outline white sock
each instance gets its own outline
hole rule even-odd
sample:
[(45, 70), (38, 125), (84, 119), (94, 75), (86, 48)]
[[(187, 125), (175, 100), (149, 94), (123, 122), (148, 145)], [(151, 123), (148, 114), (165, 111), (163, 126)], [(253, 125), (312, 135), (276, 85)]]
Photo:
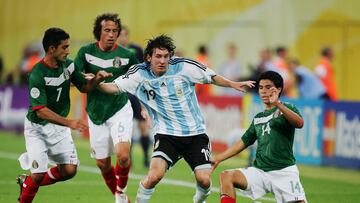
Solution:
[(196, 186), (196, 192), (193, 198), (194, 203), (203, 203), (208, 196), (210, 195), (211, 191), (211, 182), (209, 188), (202, 188), (198, 183)]
[(155, 188), (148, 189), (144, 188), (144, 187), (141, 182), (140, 182), (136, 197), (136, 203), (148, 203), (148, 202), (150, 199), (155, 190)]

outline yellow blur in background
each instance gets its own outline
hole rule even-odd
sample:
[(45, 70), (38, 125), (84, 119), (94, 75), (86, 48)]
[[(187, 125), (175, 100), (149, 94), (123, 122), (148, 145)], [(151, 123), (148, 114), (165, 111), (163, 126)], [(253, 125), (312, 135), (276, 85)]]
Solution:
[(320, 1), (304, 0), (193, 0), (106, 0), (100, 1), (78, 0), (64, 0), (60, 1), (46, 0), (0, 0), (0, 53), (3, 59), (6, 71), (16, 69), (24, 48), (28, 43), (41, 40), (44, 31), (50, 27), (60, 27), (64, 29), (70, 34), (72, 43), (70, 58), (74, 58), (78, 49), (83, 45), (94, 40), (92, 34), (93, 21), (97, 15), (106, 12), (118, 12), (122, 21), (130, 30), (132, 41), (144, 46), (147, 39), (160, 34), (165, 33), (173, 37), (178, 50), (184, 53), (185, 57), (195, 58), (198, 46), (205, 43), (209, 49), (211, 66), (216, 70), (221, 63), (226, 57), (226, 47), (231, 41), (239, 47), (238, 56), (244, 66), (257, 63), (259, 50), (265, 47), (273, 48), (280, 45), (288, 47), (289, 55), (300, 59), (303, 65), (313, 70), (319, 58), (320, 50), (325, 45), (332, 46), (335, 54), (334, 65), (340, 99), (360, 101), (360, 91), (355, 89), (359, 84), (358, 75), (360, 75), (360, 11), (360, 0), (324, 0)]

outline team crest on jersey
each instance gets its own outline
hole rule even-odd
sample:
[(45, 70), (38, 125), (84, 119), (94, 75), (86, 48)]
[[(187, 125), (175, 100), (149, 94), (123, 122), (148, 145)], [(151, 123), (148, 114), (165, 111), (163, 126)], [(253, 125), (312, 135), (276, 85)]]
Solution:
[(32, 162), (32, 168), (37, 169), (39, 166), (38, 162), (35, 160)]
[(69, 80), (70, 78), (70, 71), (66, 68), (64, 68), (63, 71), (63, 73), (65, 80)]
[(177, 87), (176, 90), (176, 94), (179, 96), (183, 96), (183, 91), (181, 87)]
[(30, 93), (31, 97), (35, 99), (39, 97), (40, 96), (40, 92), (38, 88), (34, 87), (30, 90)]
[(121, 58), (117, 56), (116, 56), (113, 61), (113, 67), (118, 68), (122, 65), (121, 62)]

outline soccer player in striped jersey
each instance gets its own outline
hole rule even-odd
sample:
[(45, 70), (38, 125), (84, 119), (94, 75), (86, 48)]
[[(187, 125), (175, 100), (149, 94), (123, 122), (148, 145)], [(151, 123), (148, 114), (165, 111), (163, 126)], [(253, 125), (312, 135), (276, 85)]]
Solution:
[(253, 167), (243, 168), (223, 171), (220, 175), (221, 195), (221, 203), (236, 203), (236, 198), (235, 187), (240, 189), (247, 196), (253, 199), (259, 198), (270, 192), (275, 194), (276, 202), (306, 202), (305, 193), (301, 184), (298, 171), (292, 149), (294, 140), (295, 128), (302, 128), (304, 122), (297, 108), (292, 104), (280, 102), (279, 98), (284, 86), (283, 78), (276, 72), (272, 71), (268, 71), (261, 74), (258, 80), (259, 94), (265, 106), (265, 110), (257, 114), (254, 118), (249, 128), (238, 142), (224, 152), (216, 156), (212, 161), (214, 170), (219, 163), (239, 153), (252, 144), (257, 140), (258, 142), (255, 161)]
[[(27, 152), (22, 154), (19, 159), (21, 166), (24, 170), (30, 170), (30, 175), (20, 175), (17, 180), (20, 187), (20, 196), (18, 200), (22, 203), (31, 203), (40, 186), (50, 185), (60, 181), (64, 181), (71, 178), (76, 174), (78, 161), (77, 154), (71, 135), (70, 129), (83, 130), (88, 127), (83, 120), (74, 120), (66, 118), (70, 109), (70, 99), (69, 94), (71, 82), (82, 92), (90, 91), (94, 85), (110, 75), (102, 71), (97, 74), (94, 80), (87, 82), (83, 74), (76, 68), (71, 60), (67, 59), (70, 43), (68, 34), (63, 30), (59, 28), (51, 28), (46, 30), (43, 39), (43, 46), (46, 53), (45, 57), (34, 66), (29, 76), (29, 86), (30, 106), (25, 120), (24, 129), (24, 134)], [(48, 170), (48, 166), (50, 162), (57, 165)], [(90, 76), (94, 79), (94, 74)]]
[[(124, 193), (127, 184), (130, 167), (130, 147), (132, 134), (133, 118), (133, 114), (131, 106), (126, 93), (122, 93), (117, 95), (108, 95), (96, 89), (87, 94), (87, 104), (86, 108), (88, 115), (90, 138), (90, 143), (92, 150), (91, 156), (96, 159), (96, 164), (100, 170), (106, 184), (110, 190), (115, 196), (116, 202), (127, 202), (128, 198)], [(134, 53), (122, 46), (117, 46), (116, 41), (121, 30), (121, 22), (117, 14), (111, 13), (105, 13), (96, 17), (94, 24), (93, 31), (94, 36), (97, 41), (84, 46), (80, 49), (74, 62), (75, 66), (86, 73), (91, 73), (95, 74), (99, 71), (105, 71), (113, 76), (105, 81), (110, 82), (116, 78), (126, 73), (130, 66), (138, 63)], [(116, 167), (112, 166), (111, 157), (115, 151), (116, 157)]]
[(129, 92), (137, 96), (147, 109), (152, 120), (155, 136), (153, 153), (148, 174), (140, 183), (136, 199), (137, 203), (145, 203), (149, 201), (155, 189), (156, 184), (162, 179), (166, 171), (173, 166), (180, 158), (184, 158), (194, 172), (197, 184), (196, 188), (196, 192), (193, 198), (194, 203), (204, 202), (206, 198), (210, 193), (211, 187), (211, 181), (210, 177), (211, 169), (211, 161), (210, 163), (211, 149), (209, 139), (206, 134), (204, 118), (201, 114), (198, 102), (195, 94), (194, 87), (196, 83), (203, 84), (213, 83), (220, 86), (231, 87), (240, 91), (244, 91), (248, 87), (253, 87), (253, 81), (239, 82), (230, 81), (218, 75), (212, 70), (197, 62), (189, 59), (173, 57), (174, 53), (175, 47), (171, 38), (165, 35), (161, 35), (148, 41), (144, 54), (145, 62), (131, 67), (126, 74), (115, 79), (113, 83), (101, 83), (98, 88), (103, 91), (110, 94), (117, 94), (121, 92)]

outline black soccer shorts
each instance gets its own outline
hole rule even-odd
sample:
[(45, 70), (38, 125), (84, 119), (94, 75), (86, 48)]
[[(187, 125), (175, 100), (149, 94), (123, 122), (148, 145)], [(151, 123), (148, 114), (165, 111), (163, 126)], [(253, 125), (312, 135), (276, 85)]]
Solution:
[(187, 162), (193, 171), (196, 169), (211, 168), (211, 164), (210, 160), (211, 154), (211, 145), (208, 136), (205, 134), (201, 134), (193, 136), (182, 137), (169, 135), (160, 134), (156, 134), (155, 137), (153, 150), (154, 150), (152, 157), (159, 157), (165, 160), (168, 164), (168, 168), (174, 166), (176, 162), (182, 158)]

